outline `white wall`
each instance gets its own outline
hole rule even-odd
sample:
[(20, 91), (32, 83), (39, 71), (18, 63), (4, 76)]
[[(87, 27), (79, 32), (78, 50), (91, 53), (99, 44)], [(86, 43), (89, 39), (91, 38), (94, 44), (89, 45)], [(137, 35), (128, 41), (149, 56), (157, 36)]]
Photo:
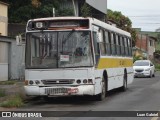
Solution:
[(4, 81), (8, 80), (8, 64), (6, 63), (0, 63), (0, 81)]
[(6, 42), (0, 42), (0, 81), (3, 81), (8, 80), (8, 43)]

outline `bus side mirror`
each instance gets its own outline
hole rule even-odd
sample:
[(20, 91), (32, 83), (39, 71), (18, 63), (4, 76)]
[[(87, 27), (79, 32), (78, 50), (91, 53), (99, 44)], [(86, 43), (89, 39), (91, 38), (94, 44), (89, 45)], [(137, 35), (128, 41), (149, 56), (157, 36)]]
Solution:
[(23, 36), (20, 35), (16, 36), (16, 42), (17, 46), (21, 46), (22, 44), (22, 37)]

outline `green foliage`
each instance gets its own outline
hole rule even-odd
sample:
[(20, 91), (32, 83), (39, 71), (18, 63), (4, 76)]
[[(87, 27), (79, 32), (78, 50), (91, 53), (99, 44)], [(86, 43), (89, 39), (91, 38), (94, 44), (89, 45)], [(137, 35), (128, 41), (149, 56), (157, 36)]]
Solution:
[(144, 58), (140, 55), (136, 56), (134, 54), (133, 58), (133, 62), (137, 61), (138, 60), (142, 60)]
[(62, 9), (60, 7), (60, 9), (56, 11), (57, 16), (74, 16), (74, 13), (72, 8), (68, 8)]
[(160, 71), (160, 64), (156, 63), (155, 62), (155, 67), (157, 71)]
[(12, 85), (16, 83), (18, 81), (2, 81), (1, 80), (0, 85)]
[(53, 8), (55, 8), (57, 12), (56, 15), (59, 16), (63, 15), (65, 16), (69, 16), (73, 15), (73, 13), (72, 9), (66, 9), (62, 10), (60, 7), (60, 3), (65, 1), (67, 0), (3, 0), (1, 1), (5, 2), (9, 4), (9, 10), (8, 14), (9, 18), (9, 23), (25, 23), (30, 19), (46, 17), (52, 17), (53, 15)]
[(91, 11), (91, 10), (90, 6), (86, 3), (84, 3), (84, 4), (81, 8), (81, 12), (83, 17), (87, 17), (92, 16)]
[(156, 54), (160, 54), (160, 50), (156, 50), (155, 52)]
[(157, 36), (157, 41), (159, 45), (160, 43), (160, 33), (158, 33)]
[(111, 20), (112, 20), (116, 22), (118, 27), (122, 29), (127, 31), (130, 30), (131, 25), (132, 23), (128, 17), (125, 17), (124, 14), (123, 16), (121, 12), (108, 10), (107, 15), (108, 19)]
[(108, 8), (107, 15), (107, 19), (110, 20), (114, 21), (117, 25), (118, 28), (122, 29), (131, 33), (132, 39), (133, 43), (132, 41), (132, 46), (135, 46), (135, 42), (137, 35), (136, 37), (136, 32), (133, 28), (132, 30), (132, 23), (130, 19), (122, 14), (122, 13), (117, 11), (113, 11), (109, 9)]
[(23, 100), (20, 95), (15, 95), (13, 96), (9, 99), (5, 101), (0, 104), (1, 107), (9, 107), (7, 108), (14, 107), (20, 107), (24, 105)]
[(2, 97), (6, 96), (5, 90), (4, 89), (0, 89), (0, 97)]
[(131, 33), (132, 41), (132, 45), (134, 48), (137, 38), (137, 33), (135, 29), (131, 28), (129, 32)]

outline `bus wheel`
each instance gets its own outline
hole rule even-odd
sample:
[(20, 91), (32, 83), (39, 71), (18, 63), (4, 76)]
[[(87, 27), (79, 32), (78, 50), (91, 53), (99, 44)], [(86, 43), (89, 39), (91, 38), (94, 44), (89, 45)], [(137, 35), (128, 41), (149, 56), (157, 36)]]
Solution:
[(124, 76), (123, 85), (121, 89), (123, 90), (121, 91), (126, 91), (127, 89), (127, 74), (125, 72)]
[(102, 81), (102, 92), (101, 93), (97, 95), (97, 100), (100, 101), (104, 100), (106, 96), (106, 86), (104, 78)]

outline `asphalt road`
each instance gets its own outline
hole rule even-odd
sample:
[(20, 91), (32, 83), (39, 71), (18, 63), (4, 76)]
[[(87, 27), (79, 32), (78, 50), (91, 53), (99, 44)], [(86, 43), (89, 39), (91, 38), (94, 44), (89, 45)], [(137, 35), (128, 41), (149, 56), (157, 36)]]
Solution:
[[(25, 107), (17, 109), (19, 111), (118, 111), (117, 113), (122, 116), (122, 117), (114, 117), (114, 115), (110, 117), (99, 117), (97, 113), (92, 112), (90, 113), (93, 115), (91, 115), (88, 113), (81, 112), (81, 114), (77, 113), (78, 117), (63, 117), (45, 118), (38, 118), (38, 120), (44, 119), (49, 120), (85, 120), (95, 120), (99, 119), (110, 120), (160, 120), (160, 118), (156, 117), (130, 117), (130, 113), (125, 112), (126, 116), (125, 118), (124, 116), (123, 118), (123, 112), (120, 112), (120, 111), (136, 111), (138, 115), (139, 111), (160, 111), (160, 72), (157, 72), (154, 78), (135, 78), (133, 83), (129, 85), (127, 90), (128, 91), (124, 92), (119, 91), (119, 89), (115, 90), (109, 92), (108, 95), (104, 101), (96, 101), (92, 99), (94, 98), (84, 97), (72, 97), (66, 98), (68, 97), (61, 98), (51, 99), (48, 101), (38, 98), (33, 98), (35, 99), (29, 101)], [(69, 114), (74, 114), (74, 112), (62, 112), (62, 115)], [(79, 117), (80, 116), (84, 115), (85, 114), (89, 114), (90, 117)], [(97, 117), (93, 117), (91, 116), (96, 116), (96, 114), (97, 114)], [(101, 115), (104, 112), (100, 112)], [(28, 118), (24, 118), (22, 119), (26, 119)]]

